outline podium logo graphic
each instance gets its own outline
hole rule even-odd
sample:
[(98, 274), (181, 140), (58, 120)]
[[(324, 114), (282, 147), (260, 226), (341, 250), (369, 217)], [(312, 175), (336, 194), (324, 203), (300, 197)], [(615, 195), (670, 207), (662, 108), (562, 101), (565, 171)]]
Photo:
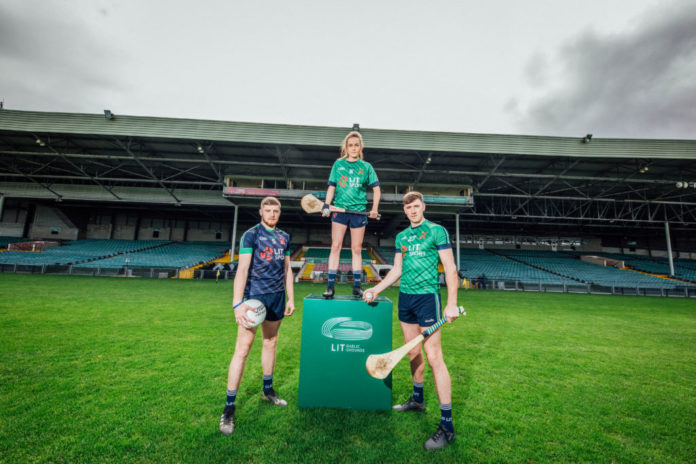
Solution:
[(321, 331), (322, 335), (328, 338), (347, 341), (367, 340), (371, 338), (373, 330), (372, 325), (364, 321), (355, 321), (348, 317), (335, 317), (327, 320), (323, 325)]

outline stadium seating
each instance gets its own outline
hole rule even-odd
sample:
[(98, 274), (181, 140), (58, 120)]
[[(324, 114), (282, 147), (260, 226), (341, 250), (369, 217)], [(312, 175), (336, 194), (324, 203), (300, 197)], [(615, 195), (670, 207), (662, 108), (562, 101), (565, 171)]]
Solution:
[(13, 264), (30, 266), (59, 265), (69, 265), (117, 255), (123, 253), (141, 250), (170, 243), (166, 241), (150, 240), (141, 241), (129, 240), (106, 240), (89, 239), (66, 242), (61, 246), (45, 249), (40, 252), (6, 251), (0, 255), (0, 264)]
[(671, 289), (683, 283), (637, 272), (619, 269), (609, 266), (603, 266), (583, 261), (579, 257), (569, 253), (546, 251), (507, 249), (501, 250), (460, 249), (462, 274), (471, 281), (484, 273), (489, 280), (515, 280), (523, 283), (596, 285), (605, 287)]
[[(320, 262), (314, 264), (314, 271), (323, 272), (328, 272), (328, 262)], [(352, 272), (352, 265), (349, 263), (340, 263), (339, 265), (338, 272)]]
[(81, 268), (120, 268), (125, 266), (136, 267), (177, 268), (181, 269), (206, 263), (222, 256), (227, 252), (229, 245), (224, 243), (208, 242), (183, 242), (179, 243), (169, 243), (162, 246), (135, 252), (124, 253), (118, 256), (78, 264), (74, 267)]
[(580, 260), (579, 258), (563, 253), (548, 251), (516, 250), (494, 250), (494, 252), (516, 261), (563, 277), (601, 286), (653, 288), (675, 288), (675, 282), (650, 275), (618, 269), (610, 266), (603, 266)]
[(76, 268), (101, 268), (142, 267), (183, 268), (201, 264), (222, 256), (227, 252), (229, 244), (217, 242), (194, 242), (172, 243), (168, 241), (150, 240), (139, 241), (131, 240), (105, 240), (89, 239), (70, 242), (66, 242), (61, 246), (46, 249), (40, 252), (7, 251), (0, 254), (0, 264), (14, 264), (24, 266), (39, 266), (72, 265)]
[(474, 249), (460, 249), (461, 267), (462, 272), (465, 277), (470, 280), (475, 280), (484, 273), (489, 280), (513, 280), (531, 284), (537, 283), (556, 284), (561, 285), (569, 279), (523, 264), (486, 250)]
[[(303, 273), (300, 278), (300, 280), (311, 280), (312, 272), (317, 273), (328, 273), (328, 262), (319, 262), (317, 263), (311, 263), (307, 264)], [(352, 265), (349, 263), (339, 263), (338, 275), (343, 275), (343, 280), (352, 282)], [(370, 265), (362, 265), (362, 271), (368, 282), (377, 282), (379, 279), (374, 272)]]
[[(304, 257), (308, 262), (319, 262), (324, 260), (328, 261), (330, 254), (330, 248), (311, 247), (306, 250)], [(346, 262), (350, 263), (352, 259), (352, 253), (350, 249), (342, 249), (339, 258), (340, 262)], [(361, 257), (363, 261), (370, 262), (372, 259), (368, 251), (363, 249), (361, 253)]]
[[(627, 267), (650, 274), (668, 276), (670, 272), (668, 257), (654, 257), (613, 253), (606, 253), (602, 252), (592, 253), (568, 252), (574, 256), (579, 256), (589, 254), (608, 258), (623, 261)], [(696, 261), (685, 259), (673, 259), (675, 277), (679, 279), (692, 282), (696, 282)]]

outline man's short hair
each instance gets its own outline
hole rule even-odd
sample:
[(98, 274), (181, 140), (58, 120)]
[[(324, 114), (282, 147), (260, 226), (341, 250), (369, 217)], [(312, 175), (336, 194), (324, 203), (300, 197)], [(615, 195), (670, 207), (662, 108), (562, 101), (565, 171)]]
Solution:
[(423, 203), (425, 203), (424, 200), (423, 196), (420, 192), (414, 191), (413, 191), (406, 193), (403, 197), (402, 202), (403, 200), (403, 205), (407, 205), (417, 200), (419, 200)]
[(262, 199), (260, 207), (262, 208), (267, 205), (278, 206), (280, 209), (281, 205), (280, 201), (276, 198), (272, 196), (269, 196)]

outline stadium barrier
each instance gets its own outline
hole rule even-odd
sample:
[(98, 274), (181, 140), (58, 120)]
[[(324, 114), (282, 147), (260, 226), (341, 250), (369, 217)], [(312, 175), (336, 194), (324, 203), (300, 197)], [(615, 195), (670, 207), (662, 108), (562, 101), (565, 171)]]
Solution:
[[(696, 285), (680, 285), (670, 281), (663, 286), (651, 286), (627, 285), (621, 282), (606, 282), (601, 285), (594, 283), (583, 283), (568, 279), (561, 282), (551, 282), (498, 278), (494, 276), (487, 278), (487, 285), (485, 290), (479, 288), (480, 291), (522, 291), (535, 292), (603, 294), (696, 298)], [(8, 273), (39, 274), (50, 274), (152, 278), (178, 278), (180, 272), (187, 271), (176, 268), (158, 267), (99, 267), (89, 268), (70, 265), (48, 265), (0, 264), (0, 272)], [(215, 279), (233, 282), (235, 270), (221, 271), (219, 277), (214, 269), (196, 269), (192, 278), (197, 279)], [(352, 284), (352, 273), (339, 273), (336, 280), (340, 283)], [(326, 282), (328, 276), (326, 272), (314, 272), (314, 282)], [(362, 279), (363, 284), (370, 284), (367, 274), (363, 272)], [(477, 291), (475, 287), (471, 287), (469, 291)]]

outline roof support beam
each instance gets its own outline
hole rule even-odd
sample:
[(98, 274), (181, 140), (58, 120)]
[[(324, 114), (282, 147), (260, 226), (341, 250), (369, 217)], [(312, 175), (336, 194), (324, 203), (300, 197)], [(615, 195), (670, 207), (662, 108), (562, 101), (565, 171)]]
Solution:
[(213, 147), (212, 141), (207, 147), (203, 147), (203, 145), (199, 143), (196, 148), (203, 156), (213, 171), (219, 184), (222, 186), (223, 184), (223, 178), (220, 169), (216, 168), (213, 162), (208, 154), (208, 151), (212, 151)]
[(286, 152), (282, 151), (277, 145), (272, 152), (277, 158), (280, 164), (281, 170), (286, 184), (286, 188), (291, 189), (292, 187), (291, 181), (288, 174), (288, 170), (286, 166), (285, 157)]
[(95, 183), (101, 187), (115, 197), (116, 199), (121, 200), (121, 198), (113, 192), (112, 188), (107, 187), (98, 180), (88, 173), (81, 167), (77, 165), (71, 161), (60, 152), (51, 145), (50, 140), (46, 143), (48, 148), (71, 166), (76, 169)]
[(118, 138), (114, 138), (117, 144), (123, 149), (148, 173), (149, 173), (152, 179), (156, 180), (159, 185), (175, 200), (177, 204), (181, 204), (180, 199), (175, 196), (172, 191), (173, 189), (170, 190), (162, 181), (157, 178), (154, 174), (139, 158), (129, 147), (120, 140)]
[(424, 173), (428, 166), (432, 161), (432, 152), (429, 152), (426, 158), (423, 162), (423, 159), (419, 153), (416, 153), (419, 158), (423, 163), (417, 176), (413, 183), (414, 190), (418, 185)]
[(500, 158), (495, 165), (489, 172), (486, 176), (477, 186), (479, 190), (497, 170), (503, 163), (506, 159), (505, 156), (501, 156)]
[(515, 194), (480, 193), (476, 193), (474, 197), (488, 197), (511, 198), (519, 198), (528, 199), (530, 198), (539, 199), (562, 200), (577, 201), (613, 202), (617, 203), (638, 204), (646, 203), (647, 204), (668, 204), (681, 205), (696, 206), (696, 202), (666, 201), (660, 201), (641, 199), (622, 199), (610, 198), (588, 197), (555, 196), (550, 195), (544, 196), (538, 196), (534, 197), (530, 194), (523, 195)]
[[(571, 181), (618, 182), (666, 185), (673, 185), (673, 180), (653, 179), (638, 179), (627, 177), (605, 177), (549, 174), (533, 173), (497, 172), (491, 177), (502, 178), (554, 179)], [(453, 170), (431, 169), (427, 172), (431, 174), (475, 176), (487, 176), (491, 171), (469, 170)], [(235, 165), (255, 167), (278, 167), (277, 163), (251, 161), (227, 160), (215, 160), (214, 164), (225, 165)], [(188, 158), (139, 156), (138, 159), (143, 162), (163, 162), (200, 163), (200, 159)], [(64, 153), (64, 156), (97, 159), (135, 159), (131, 156), (117, 155), (74, 154)], [(286, 163), (286, 168), (297, 168), (330, 170), (332, 165)], [(53, 156), (52, 154), (39, 152), (7, 150), (0, 150), (0, 154), (35, 156)], [(382, 167), (379, 172), (389, 172), (409, 174), (413, 173), (413, 167), (401, 168), (394, 168)]]
[(27, 178), (30, 181), (38, 185), (52, 193), (55, 197), (56, 201), (62, 201), (62, 196), (58, 193), (50, 188), (50, 184), (45, 184), (40, 182), (33, 177), (18, 170), (14, 167), (7, 164), (0, 160), (0, 162), (16, 174), (21, 177)]

